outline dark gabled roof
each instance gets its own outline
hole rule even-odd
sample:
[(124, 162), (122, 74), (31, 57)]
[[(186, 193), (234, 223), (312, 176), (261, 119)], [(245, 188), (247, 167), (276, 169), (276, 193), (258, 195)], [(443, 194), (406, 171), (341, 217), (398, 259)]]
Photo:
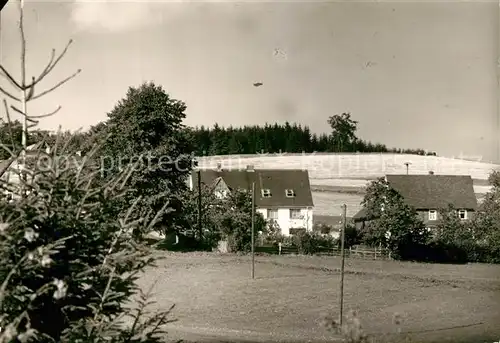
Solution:
[(376, 219), (378, 218), (374, 215), (368, 216), (368, 212), (366, 208), (367, 207), (362, 207), (352, 218), (352, 220), (356, 223), (366, 221), (370, 221)]
[(473, 181), (470, 176), (454, 175), (386, 175), (389, 185), (399, 193), (404, 198), (406, 203), (416, 209), (436, 209), (447, 208), (450, 204), (457, 208), (475, 210), (477, 207), (477, 199), (474, 192)]
[(355, 221), (353, 222), (359, 222), (364, 221), (368, 219), (367, 216), (367, 209), (364, 207), (363, 207), (351, 218)]
[[(402, 196), (407, 204), (418, 210), (437, 209), (442, 209), (447, 208), (450, 204), (457, 208), (472, 210), (477, 210), (477, 199), (474, 191), (472, 178), (470, 176), (452, 175), (432, 175), (385, 175), (390, 186)], [(358, 222), (375, 219), (375, 217), (367, 218), (367, 210), (364, 206), (360, 211), (353, 216), (353, 221)]]
[[(282, 170), (272, 169), (254, 169), (254, 171), (238, 170), (200, 170), (201, 182), (206, 185), (213, 186), (217, 178), (221, 178), (231, 190), (241, 189), (242, 190), (250, 190), (253, 182), (255, 182), (256, 198), (256, 206), (269, 208), (278, 207), (314, 207), (313, 203), (309, 180), (308, 171), (287, 169)], [(193, 187), (197, 189), (197, 171), (192, 172)], [(267, 198), (262, 197), (262, 189), (269, 189), (271, 192), (271, 197)], [(292, 189), (295, 193), (295, 197), (290, 198), (286, 196), (286, 189)]]

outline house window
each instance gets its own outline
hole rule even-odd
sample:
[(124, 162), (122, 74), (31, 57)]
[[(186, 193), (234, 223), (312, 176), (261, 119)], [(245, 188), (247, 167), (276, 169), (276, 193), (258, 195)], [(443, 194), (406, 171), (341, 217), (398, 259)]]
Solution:
[(267, 212), (267, 218), (268, 220), (272, 220), (277, 221), (278, 219), (278, 210), (274, 209), (268, 209)]
[(460, 219), (463, 220), (467, 219), (467, 211), (465, 210), (459, 210), (458, 213)]
[(271, 197), (271, 193), (270, 189), (263, 189), (261, 190), (262, 196), (262, 197), (266, 198)]
[(291, 198), (296, 196), (296, 195), (293, 189), (286, 189), (286, 197), (287, 197)]
[(437, 211), (435, 210), (429, 210), (429, 220), (433, 220), (431, 221), (437, 220)]
[(290, 209), (289, 215), (290, 217), (290, 219), (302, 219), (301, 210), (299, 209)]
[(227, 192), (224, 190), (219, 190), (215, 192), (216, 197), (220, 199), (226, 198), (227, 196)]

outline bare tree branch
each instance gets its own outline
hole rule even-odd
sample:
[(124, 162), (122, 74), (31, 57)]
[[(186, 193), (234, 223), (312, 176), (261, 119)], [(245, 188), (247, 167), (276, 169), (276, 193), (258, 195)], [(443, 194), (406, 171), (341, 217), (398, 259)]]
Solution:
[(50, 60), (49, 62), (42, 72), (42, 73), (33, 81), (34, 82), (27, 87), (31, 87), (33, 86), (37, 83), (41, 81), (50, 71), (52, 66), (53, 61), (54, 61), (56, 49), (52, 49), (51, 54)]
[(46, 75), (47, 75), (51, 72), (64, 56), (67, 52), (70, 46), (73, 42), (73, 41), (74, 40), (70, 39), (64, 49), (54, 62), (55, 53), (55, 49), (52, 49), (51, 56), (51, 58), (48, 64), (42, 72), (39, 77), (34, 80), (28, 87), (31, 87), (35, 85), (44, 79)]
[(7, 79), (11, 82), (13, 86), (21, 90), (23, 88), (1, 64), (0, 66), (0, 70), (3, 72)]
[[(15, 157), (15, 155), (12, 149), (11, 149), (6, 145), (1, 142), (0, 143), (0, 148), (6, 151), (10, 156), (11, 157)], [(0, 175), (4, 174), (3, 173), (3, 172), (4, 171), (0, 172)]]
[(24, 116), (25, 116), (25, 113), (24, 112), (13, 105), (9, 106), (16, 112)]
[(29, 92), (26, 98), (27, 100), (27, 102), (29, 98), (33, 97), (35, 88), (34, 85), (35, 87), (35, 77), (32, 77), (32, 85), (31, 87), (27, 87), (29, 88)]
[[(0, 65), (0, 69), (5, 75), (10, 82), (17, 88), (21, 90), (31, 89), (40, 82), (50, 73), (66, 54), (70, 46), (73, 42), (72, 38), (68, 42), (64, 49), (58, 57), (54, 61), (56, 50), (52, 49), (50, 58), (49, 62), (42, 72), (37, 78), (33, 77), (32, 82), (28, 85), (26, 85), (22, 82), (20, 83), (16, 81), (4, 67)], [(25, 46), (24, 29), (21, 33), (24, 44), (22, 44), (24, 47), (22, 50), (22, 58), (26, 59), (25, 58)], [(25, 75), (25, 66), (20, 72)], [(24, 65), (25, 60), (24, 60), (23, 64)], [(31, 97), (27, 98), (30, 99)]]
[(58, 83), (53, 87), (37, 95), (27, 99), (28, 100), (35, 100), (55, 90), (70, 80), (78, 75), (81, 71), (81, 69), (78, 69), (75, 73), (63, 80)]
[(3, 101), (7, 118), (8, 124), (9, 135), (11, 140), (12, 149), (16, 150), (15, 149), (15, 144), (13, 136), (12, 127), (12, 122), (10, 118), (10, 115), (8, 105), (6, 100), (4, 98)]
[(58, 108), (51, 112), (46, 114), (41, 115), (27, 116), (28, 121), (29, 120), (32, 120), (34, 118), (43, 118), (51, 116), (57, 113), (62, 107), (60, 106), (58, 106)]
[(12, 99), (12, 100), (19, 101), (20, 101), (20, 98), (16, 97), (1, 87), (0, 88), (0, 92), (4, 94), (6, 96)]

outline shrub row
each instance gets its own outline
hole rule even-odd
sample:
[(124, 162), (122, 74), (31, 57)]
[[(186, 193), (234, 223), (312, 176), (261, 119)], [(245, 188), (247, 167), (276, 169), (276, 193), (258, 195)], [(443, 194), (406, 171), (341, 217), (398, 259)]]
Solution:
[(434, 240), (426, 244), (410, 244), (406, 245), (402, 244), (397, 248), (401, 253), (400, 260), (437, 263), (454, 263), (458, 264), (473, 263), (500, 263), (500, 247), (484, 245), (474, 242), (468, 242), (464, 241), (459, 243), (450, 243), (439, 240)]
[(338, 246), (338, 240), (328, 235), (323, 235), (318, 233), (312, 232), (302, 232), (298, 234), (284, 238), (282, 243), (288, 246), (293, 247), (297, 249), (299, 254), (311, 255), (320, 252), (325, 249), (332, 249)]

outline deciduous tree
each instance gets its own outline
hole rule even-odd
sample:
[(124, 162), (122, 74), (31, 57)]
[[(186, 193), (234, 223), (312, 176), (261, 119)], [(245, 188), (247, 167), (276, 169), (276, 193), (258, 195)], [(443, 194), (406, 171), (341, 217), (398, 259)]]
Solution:
[(105, 174), (115, 173), (125, 166), (131, 164), (135, 166), (134, 171), (129, 180), (130, 192), (128, 196), (131, 200), (141, 195), (143, 200), (139, 208), (146, 212), (150, 210), (156, 211), (168, 201), (175, 211), (171, 212), (159, 222), (159, 226), (171, 230), (178, 230), (182, 220), (183, 212), (183, 203), (180, 195), (187, 189), (186, 180), (193, 167), (193, 149), (184, 123), (186, 106), (182, 101), (174, 99), (160, 86), (150, 83), (145, 83), (137, 87), (130, 87), (125, 98), (119, 101), (112, 111), (108, 113), (108, 120), (96, 130), (102, 142), (102, 151), (100, 157)]
[(490, 191), (486, 195), (479, 207), (479, 211), (475, 215), (471, 223), (472, 230), (480, 252), (480, 257), (481, 262), (485, 262), (500, 263), (500, 171), (493, 171), (489, 177), (489, 182), (492, 187)]
[(344, 151), (345, 148), (351, 146), (357, 139), (356, 134), (357, 126), (358, 122), (352, 119), (350, 113), (343, 113), (339, 115), (330, 116), (328, 120), (328, 124), (330, 125), (332, 132), (331, 131), (333, 145), (339, 152)]
[[(210, 186), (202, 185), (202, 217), (203, 235), (202, 239), (204, 244), (214, 248), (220, 240), (228, 240), (230, 247), (233, 251), (249, 251), (251, 247), (251, 228), (252, 220), (251, 197), (250, 192), (242, 190), (234, 190), (225, 198), (217, 198)], [(198, 206), (197, 198), (199, 192), (188, 192), (186, 197), (189, 221), (192, 231), (197, 231)], [(254, 226), (255, 239), (260, 231), (266, 234), (266, 221), (260, 213), (256, 212)]]
[(407, 259), (415, 258), (420, 248), (428, 242), (429, 234), (422, 222), (413, 208), (406, 204), (402, 196), (387, 183), (382, 177), (381, 179), (372, 182), (368, 187), (362, 203), (366, 207), (368, 217), (374, 218), (368, 226), (367, 230), (364, 234), (364, 240), (372, 244), (382, 244), (390, 250), (394, 258)]

